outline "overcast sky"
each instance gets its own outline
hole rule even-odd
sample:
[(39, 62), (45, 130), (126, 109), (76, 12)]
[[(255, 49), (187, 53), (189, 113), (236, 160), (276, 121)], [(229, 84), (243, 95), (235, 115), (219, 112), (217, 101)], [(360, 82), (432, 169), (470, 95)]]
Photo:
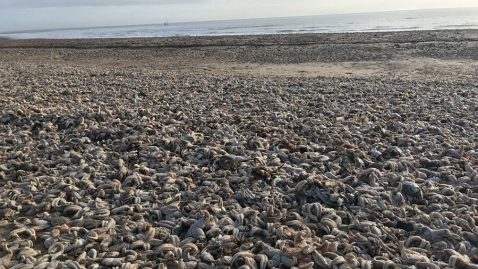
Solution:
[(322, 0), (0, 0), (0, 32), (39, 29), (104, 26), (160, 23), (167, 20), (171, 22), (253, 18), (312, 15), (367, 12), (377, 11), (434, 8), (469, 7), (478, 6), (478, 0)]

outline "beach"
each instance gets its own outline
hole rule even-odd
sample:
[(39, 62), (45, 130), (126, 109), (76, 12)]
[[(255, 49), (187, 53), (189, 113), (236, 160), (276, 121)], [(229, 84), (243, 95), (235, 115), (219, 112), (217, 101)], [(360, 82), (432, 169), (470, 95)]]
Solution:
[(472, 78), (476, 75), (478, 55), (476, 45), (478, 38), (478, 32), (474, 30), (459, 30), (455, 31), (429, 31), (381, 33), (317, 34), (206, 37), (148, 38), (125, 39), (15, 40), (0, 42), (2, 50), (2, 62), (8, 63), (15, 62), (33, 64), (118, 68), (141, 68), (157, 71), (187, 71), (245, 75), (253, 74), (304, 77), (330, 76), (337, 77), (369, 77), (391, 79), (423, 79), (432, 80), (450, 78), (454, 80)]
[(454, 268), (478, 268), (478, 211), (478, 30), (203, 37), (58, 40), (0, 40), (0, 268), (172, 268)]

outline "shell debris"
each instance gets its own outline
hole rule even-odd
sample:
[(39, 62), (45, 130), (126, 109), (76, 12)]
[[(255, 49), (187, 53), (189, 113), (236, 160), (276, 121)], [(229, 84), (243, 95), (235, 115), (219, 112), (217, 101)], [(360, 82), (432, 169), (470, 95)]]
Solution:
[(475, 268), (478, 260), (478, 184), (478, 127), (478, 85), (415, 81), (227, 76), (198, 73), (90, 67), (23, 67), (14, 65), (0, 70), (0, 268), (364, 268)]

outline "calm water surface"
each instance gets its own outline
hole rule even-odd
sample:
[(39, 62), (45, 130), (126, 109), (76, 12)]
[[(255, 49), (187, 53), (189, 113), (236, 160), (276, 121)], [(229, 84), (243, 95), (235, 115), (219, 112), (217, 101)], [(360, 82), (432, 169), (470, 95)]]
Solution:
[(466, 9), (450, 9), (428, 10), (402, 11), (371, 13), (298, 17), (237, 20), (184, 23), (175, 23), (151, 25), (91, 28), (75, 29), (65, 29), (42, 31), (35, 31), (16, 33), (4, 33), (0, 36), (23, 39), (32, 38), (60, 39), (67, 38), (114, 38), (147, 37), (194, 36), (243, 35), (306, 33), (328, 33), (361, 32), (403, 31), (420, 30), (474, 29), (478, 29), (478, 8), (470, 8)]

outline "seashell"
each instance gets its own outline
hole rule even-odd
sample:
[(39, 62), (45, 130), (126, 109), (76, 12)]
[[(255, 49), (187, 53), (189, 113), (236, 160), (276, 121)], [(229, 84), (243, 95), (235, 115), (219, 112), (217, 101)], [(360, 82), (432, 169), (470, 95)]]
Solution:
[(25, 217), (22, 217), (18, 218), (13, 221), (13, 225), (17, 228), (22, 228), (26, 227), (31, 224), (31, 220)]
[(96, 249), (90, 249), (87, 254), (89, 258), (93, 259), (93, 260), (97, 258), (98, 253)]
[(53, 261), (54, 260), (58, 258), (62, 255), (63, 255), (65, 251), (65, 247), (62, 243), (58, 242), (56, 243), (55, 243), (48, 248), (48, 252), (51, 256)]
[(337, 228), (337, 223), (335, 223), (332, 219), (324, 217), (324, 219), (323, 217), (318, 225), (319, 228), (323, 230), (326, 234), (330, 234), (332, 231), (332, 230)]
[(405, 242), (405, 247), (415, 247), (425, 249), (430, 249), (431, 247), (431, 246), (430, 242), (427, 241), (418, 236), (410, 236)]
[(269, 259), (267, 255), (263, 254), (258, 254), (254, 257), (259, 266), (259, 269), (265, 269), (267, 266)]
[(69, 261), (65, 261), (64, 266), (67, 268), (77, 269), (81, 269), (82, 267), (77, 261), (67, 260)]
[(112, 267), (118, 267), (125, 263), (124, 259), (120, 258), (105, 258), (101, 261), (102, 265)]
[(322, 210), (323, 212), (322, 205), (321, 207), (320, 203), (314, 203), (312, 204), (305, 204), (302, 208), (302, 214), (305, 215), (306, 215), (306, 217), (315, 222), (318, 222), (322, 215)]
[(237, 252), (233, 257), (231, 261), (231, 263), (234, 267), (238, 268), (244, 265), (248, 266), (250, 268), (256, 267), (256, 265), (254, 259), (255, 255), (251, 253), (247, 252)]
[(334, 268), (337, 267), (338, 267), (343, 264), (347, 262), (346, 261), (344, 257), (340, 256), (339, 256), (332, 260), (332, 261), (330, 266)]
[(416, 203), (422, 201), (423, 199), (423, 193), (419, 186), (415, 183), (411, 182), (402, 182), (399, 184), (398, 191), (402, 192), (405, 196), (409, 198), (409, 200)]
[(127, 262), (127, 263), (121, 265), (120, 269), (139, 269), (140, 267), (140, 265), (138, 264), (131, 263)]
[(21, 235), (27, 235), (28, 237), (33, 239), (36, 240), (36, 231), (30, 228), (21, 227), (23, 228), (18, 228), (13, 230), (8, 234), (8, 238), (21, 238), (20, 234)]
[(198, 227), (194, 228), (192, 228), (188, 233), (188, 235), (193, 237), (197, 239), (205, 239), (206, 237), (206, 235), (202, 229)]
[(209, 263), (211, 263), (215, 261), (215, 259), (211, 254), (206, 251), (202, 251), (200, 256), (202, 261)]
[(376, 150), (371, 150), (369, 153), (369, 155), (373, 157), (375, 159), (380, 159), (382, 157), (382, 153), (380, 151)]
[(449, 266), (453, 268), (470, 268), (469, 263), (469, 259), (468, 261), (465, 257), (457, 255), (451, 255), (449, 261)]
[[(136, 41), (131, 43), (153, 43), (167, 50), (123, 50), (123, 41), (109, 41), (93, 50), (52, 49), (66, 60), (60, 65), (40, 65), (45, 50), (3, 48), (0, 57), (0, 89), (0, 125), (0, 268), (181, 268), (341, 268), (433, 268), (475, 268), (478, 261), (478, 237), (476, 205), (478, 201), (476, 85), (464, 76), (459, 83), (441, 76), (439, 81), (379, 79), (361, 79), (252, 76), (232, 76), (206, 71), (157, 71), (145, 68), (83, 66), (88, 57), (123, 60), (129, 58), (142, 59), (146, 51), (157, 60), (167, 54), (171, 56), (211, 54), (211, 44), (219, 43), (231, 50), (218, 56), (247, 62), (302, 61), (306, 50), (313, 56), (316, 50), (335, 51), (338, 43), (371, 39), (384, 49), (397, 40), (403, 40), (402, 48), (416, 38), (423, 41), (413, 45), (420, 52), (429, 43), (437, 43), (432, 52), (440, 57), (445, 51), (435, 39), (450, 39), (439, 33), (396, 33), (373, 36), (365, 33), (356, 35), (261, 37), (234, 38), (238, 46), (229, 46), (230, 38)], [(361, 47), (340, 52), (340, 57), (360, 56), (370, 45), (359, 42)], [(458, 39), (448, 46), (459, 54), (463, 46)], [(173, 43), (194, 43), (194, 48), (174, 48)], [(337, 53), (322, 53), (320, 58), (333, 60)], [(244, 47), (258, 42), (259, 46), (243, 54)], [(77, 59), (80, 64), (74, 66), (65, 61)], [(276, 53), (279, 48), (281, 57), (266, 57)], [(327, 38), (327, 46), (315, 46)], [(114, 49), (101, 48), (111, 42)], [(289, 42), (309, 44), (290, 46)], [(22, 61), (14, 60), (21, 53)], [(381, 56), (372, 51), (369, 56)]]
[(272, 257), (269, 261), (268, 264), (274, 266), (285, 266), (290, 268), (291, 267), (297, 264), (297, 258), (295, 257), (292, 258), (278, 253), (273, 256)]
[(72, 216), (72, 218), (76, 218), (80, 216), (77, 215), (81, 214), (82, 209), (83, 208), (77, 205), (70, 205), (66, 207), (65, 208), (62, 213), (68, 216)]
[(416, 265), (418, 268), (431, 269), (440, 269), (441, 267), (431, 262), (417, 262)]
[(401, 251), (401, 256), (404, 264), (411, 265), (413, 265), (417, 263), (418, 262), (430, 262), (429, 258), (422, 254), (418, 252), (414, 251), (410, 249), (403, 248)]

